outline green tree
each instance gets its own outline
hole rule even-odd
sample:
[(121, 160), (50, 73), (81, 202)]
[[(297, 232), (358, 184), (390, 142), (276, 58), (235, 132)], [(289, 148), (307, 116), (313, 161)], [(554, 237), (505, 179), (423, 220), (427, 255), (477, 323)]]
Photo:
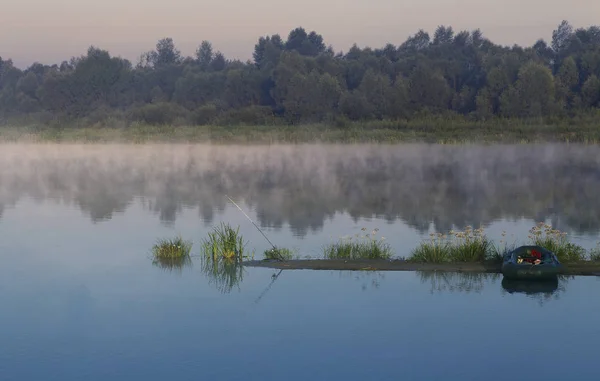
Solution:
[(172, 38), (162, 38), (156, 45), (156, 50), (149, 53), (148, 59), (153, 66), (156, 67), (171, 65), (180, 64), (182, 60), (181, 53), (175, 46)]
[(410, 76), (410, 85), (409, 85), (411, 101), (416, 108), (425, 108), (433, 110), (448, 110), (449, 104), (452, 94), (448, 84), (440, 70), (435, 69), (423, 64), (419, 64), (412, 72)]
[(549, 68), (534, 62), (528, 62), (520, 69), (517, 80), (514, 86), (509, 87), (503, 94), (501, 98), (501, 108), (507, 116), (537, 117), (554, 112), (554, 79)]
[(201, 44), (196, 51), (196, 60), (200, 66), (203, 70), (207, 70), (210, 66), (214, 58), (214, 55), (212, 45), (209, 41), (203, 40)]
[(583, 84), (581, 93), (583, 105), (587, 107), (600, 107), (600, 79), (595, 75), (591, 75)]

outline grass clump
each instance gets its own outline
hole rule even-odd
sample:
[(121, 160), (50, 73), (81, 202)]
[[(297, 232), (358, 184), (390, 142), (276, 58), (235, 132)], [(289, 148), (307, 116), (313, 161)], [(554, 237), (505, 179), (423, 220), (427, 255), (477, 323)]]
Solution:
[(222, 223), (218, 226), (214, 227), (212, 231), (208, 233), (208, 238), (204, 239), (202, 243), (202, 251), (205, 257), (211, 257), (215, 259), (220, 258), (242, 261), (245, 256), (246, 243), (243, 241), (243, 237), (239, 233), (239, 227), (236, 229), (232, 228), (229, 224)]
[(497, 251), (484, 233), (483, 228), (475, 229), (468, 225), (464, 231), (450, 231), (448, 235), (440, 233), (430, 233), (430, 239), (423, 242), (413, 250), (409, 259), (414, 262), (429, 263), (462, 262), (480, 262), (492, 258), (492, 253)]
[(451, 261), (451, 246), (446, 236), (439, 233), (431, 233), (429, 241), (423, 241), (420, 245), (413, 249), (409, 258), (409, 261), (423, 263), (443, 263)]
[(512, 251), (516, 249), (517, 247), (516, 241), (509, 245), (506, 237), (506, 233), (504, 230), (502, 233), (502, 237), (498, 245), (492, 242), (490, 244), (490, 251), (488, 254), (488, 260), (495, 262), (502, 262), (505, 255)]
[[(357, 234), (354, 236), (340, 239), (339, 242), (329, 244), (324, 247), (324, 259), (390, 259), (392, 256), (392, 248), (384, 241), (386, 237), (377, 238), (375, 237), (379, 229), (374, 229), (371, 233)], [(367, 228), (362, 228), (363, 233)]]
[(243, 280), (244, 270), (242, 263), (243, 259), (248, 257), (246, 250), (246, 244), (239, 232), (239, 227), (235, 229), (226, 223), (222, 223), (218, 226), (214, 227), (212, 231), (208, 233), (208, 237), (203, 240), (201, 250), (203, 255), (201, 257), (202, 271), (213, 285), (222, 293), (228, 293)]
[(459, 231), (459, 232), (450, 231), (451, 243), (450, 245), (451, 251), (450, 255), (452, 260), (456, 262), (478, 262), (487, 260), (489, 258), (492, 246), (485, 234), (483, 228), (474, 229), (468, 225), (463, 232)]
[(161, 239), (154, 245), (152, 249), (153, 257), (156, 259), (173, 259), (189, 257), (192, 245), (193, 242), (185, 241), (180, 237), (172, 239)]
[(529, 238), (532, 244), (545, 248), (555, 253), (559, 261), (566, 263), (571, 262), (578, 262), (586, 259), (586, 250), (582, 247), (568, 241), (567, 237), (567, 233), (554, 229), (546, 223), (540, 222), (529, 231)]
[(592, 261), (596, 261), (600, 262), (600, 242), (598, 242), (595, 248), (591, 249), (589, 255), (589, 259)]
[(287, 248), (274, 247), (269, 249), (265, 250), (264, 254), (265, 260), (270, 260), (287, 261), (293, 259), (294, 255), (293, 251)]
[(190, 253), (193, 242), (185, 241), (180, 237), (172, 239), (161, 239), (152, 247), (153, 261), (154, 265), (166, 270), (179, 270), (186, 266), (191, 266), (191, 262)]
[[(478, 262), (489, 261), (500, 262), (505, 255), (517, 247), (516, 242), (509, 245), (506, 240), (506, 232), (502, 233), (501, 245), (496, 245), (486, 237), (482, 229), (473, 229), (468, 225), (463, 232), (450, 231), (448, 235), (440, 233), (430, 233), (430, 239), (424, 241), (412, 251), (409, 261), (423, 263), (468, 262)], [(559, 260), (564, 263), (570, 263), (584, 261), (588, 256), (586, 249), (567, 240), (567, 234), (553, 228), (548, 224), (540, 222), (529, 231), (530, 244), (542, 247), (555, 253)], [(600, 242), (597, 247), (591, 250), (589, 254), (589, 259), (593, 261), (600, 261)]]

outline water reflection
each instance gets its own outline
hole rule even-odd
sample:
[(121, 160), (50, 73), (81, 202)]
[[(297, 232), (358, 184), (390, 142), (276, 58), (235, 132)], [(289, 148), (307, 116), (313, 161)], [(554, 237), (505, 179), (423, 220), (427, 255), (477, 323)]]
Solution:
[(153, 258), (152, 264), (157, 267), (170, 272), (176, 271), (175, 272), (181, 273), (184, 268), (188, 267), (192, 267), (192, 259), (188, 256), (186, 257), (171, 258), (157, 257)]
[(502, 283), (503, 292), (510, 294), (523, 294), (530, 298), (536, 300), (541, 304), (552, 299), (557, 300), (566, 289), (566, 285), (570, 279), (575, 278), (572, 276), (561, 276), (553, 280), (535, 281), (515, 280), (503, 278)]
[(554, 280), (544, 281), (535, 281), (513, 280), (504, 278), (501, 274), (493, 273), (446, 272), (436, 271), (417, 271), (422, 284), (430, 283), (430, 293), (452, 293), (456, 292), (463, 293), (481, 293), (484, 289), (497, 284), (499, 279), (502, 279), (501, 284), (503, 294), (523, 294), (542, 303), (551, 299), (558, 299), (561, 293), (564, 293), (568, 282), (574, 276), (561, 276)]
[(225, 294), (231, 292), (233, 288), (240, 289), (239, 285), (243, 281), (245, 270), (242, 262), (237, 260), (234, 258), (227, 258), (219, 256), (206, 256), (202, 255), (200, 258), (202, 272), (208, 280), (210, 285), (214, 286), (219, 291)]
[(427, 145), (358, 145), (350, 147), (338, 145), (258, 146), (157, 145), (46, 145), (5, 144), (0, 148), (0, 213), (26, 196), (39, 200), (53, 199), (60, 203), (75, 204), (94, 221), (109, 219), (117, 212), (126, 210), (136, 201), (166, 224), (173, 222), (185, 207), (195, 207), (205, 222), (210, 223), (228, 206), (225, 194), (254, 208), (260, 225), (279, 228), (288, 223), (296, 235), (304, 236), (311, 230), (321, 230), (325, 220), (344, 211), (354, 217), (379, 217), (391, 222), (400, 220), (424, 233), (432, 221), (438, 230), (450, 230), (453, 224), (460, 226), (486, 224), (498, 219), (528, 218), (538, 221), (549, 219), (557, 229), (596, 234), (600, 229), (600, 147), (573, 145), (459, 146)]
[(255, 300), (255, 304), (258, 304), (264, 297), (272, 287), (275, 282), (283, 272), (283, 268), (277, 272), (272, 274), (270, 283), (268, 285)]
[(380, 271), (374, 271), (367, 270), (363, 271), (339, 271), (339, 279), (346, 279), (351, 278), (361, 283), (361, 290), (365, 291), (370, 288), (373, 289), (379, 289), (381, 285), (385, 278), (385, 274)]
[(452, 293), (456, 292), (465, 293), (479, 293), (487, 286), (491, 284), (495, 284), (502, 275), (495, 273), (446, 272), (438, 271), (417, 271), (422, 284), (430, 283), (430, 294), (447, 292)]

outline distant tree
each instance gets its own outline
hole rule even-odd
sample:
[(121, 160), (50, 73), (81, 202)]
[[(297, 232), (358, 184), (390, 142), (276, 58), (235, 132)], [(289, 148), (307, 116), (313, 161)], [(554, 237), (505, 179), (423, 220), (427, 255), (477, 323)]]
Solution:
[(279, 35), (272, 35), (274, 36), (260, 37), (258, 42), (255, 46), (253, 55), (254, 63), (257, 67), (265, 69), (266, 68), (273, 68), (277, 63), (281, 54), (284, 49), (284, 43)]
[(207, 70), (210, 66), (213, 60), (214, 56), (212, 45), (209, 41), (203, 40), (201, 44), (196, 51), (196, 60), (200, 66), (203, 70)]
[(552, 32), (552, 48), (555, 53), (558, 54), (567, 47), (573, 33), (573, 28), (569, 22), (565, 20), (563, 20), (556, 29)]
[(175, 46), (172, 38), (165, 38), (158, 41), (156, 45), (156, 50), (149, 53), (148, 58), (153, 67), (159, 67), (168, 65), (172, 65), (181, 63), (182, 58), (179, 50)]
[(227, 61), (224, 55), (219, 51), (217, 51), (214, 55), (210, 63), (209, 68), (214, 71), (221, 71), (225, 69), (227, 65)]
[(424, 64), (419, 64), (412, 72), (410, 76), (410, 91), (411, 101), (415, 108), (424, 108), (436, 110), (441, 110), (448, 109), (449, 103), (451, 96), (451, 90), (447, 82), (440, 71), (432, 68)]
[(454, 32), (452, 27), (446, 27), (442, 25), (437, 28), (434, 34), (433, 44), (436, 45), (442, 45), (451, 44), (453, 41), (454, 36)]
[(554, 109), (554, 80), (551, 72), (547, 67), (533, 62), (530, 62), (523, 65), (523, 67), (519, 70), (518, 79), (514, 86), (509, 87), (503, 94), (506, 113), (511, 116), (524, 117), (538, 117), (544, 114), (551, 114)]
[(154, 50), (141, 54), (135, 67), (128, 61), (92, 45), (84, 55), (69, 58), (52, 65), (35, 63), (23, 70), (14, 66), (11, 60), (0, 58), (0, 118), (30, 114), (30, 118), (69, 118), (91, 124), (108, 116), (121, 115), (127, 122), (137, 120), (149, 123), (263, 123), (273, 117), (289, 123), (327, 121), (411, 118), (429, 114), (445, 115), (449, 112), (484, 119), (497, 117), (538, 118), (549, 116), (570, 117), (600, 108), (600, 26), (575, 29), (565, 20), (553, 31), (549, 44), (540, 38), (531, 46), (500, 46), (484, 37), (480, 29), (456, 31), (450, 26), (439, 25), (432, 35), (420, 29), (405, 40), (376, 47), (352, 45), (345, 51), (336, 53), (317, 32), (298, 27), (291, 30), (285, 41), (277, 34), (257, 38), (251, 61), (229, 60), (208, 41), (202, 41), (192, 56), (184, 58), (170, 37), (159, 40)]
[(429, 34), (423, 30), (419, 30), (416, 34), (408, 38), (399, 48), (400, 51), (405, 51), (409, 52), (420, 51), (425, 49), (429, 47), (430, 43), (431, 43)]
[(591, 75), (583, 84), (581, 93), (583, 105), (587, 107), (600, 107), (600, 79), (595, 75)]
[(302, 55), (311, 56), (316, 56), (321, 53), (325, 52), (326, 48), (322, 36), (313, 31), (308, 34), (304, 28), (298, 27), (290, 32), (287, 40), (285, 43), (285, 49), (288, 51), (296, 51)]

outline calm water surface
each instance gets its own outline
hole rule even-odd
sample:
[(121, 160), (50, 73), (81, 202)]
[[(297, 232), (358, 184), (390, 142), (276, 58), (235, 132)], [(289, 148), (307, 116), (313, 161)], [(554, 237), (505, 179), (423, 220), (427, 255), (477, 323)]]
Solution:
[[(593, 277), (574, 277), (537, 289), (503, 283), (501, 277), (479, 275), (313, 271), (276, 271), (265, 269), (240, 269), (234, 280), (209, 276), (198, 257), (180, 270), (154, 267), (148, 253), (157, 238), (179, 234), (194, 242), (194, 254), (208, 229), (222, 221), (237, 225), (259, 257), (267, 244), (245, 217), (227, 203), (226, 194), (236, 200), (276, 244), (297, 248), (302, 256), (318, 257), (322, 244), (377, 226), (399, 255), (406, 255), (431, 231), (482, 225), (493, 238), (506, 231), (512, 240), (524, 240), (535, 221), (546, 221), (569, 233), (575, 241), (590, 249), (600, 238), (600, 148), (570, 145), (510, 146), (318, 146), (224, 147), (192, 145), (125, 146), (67, 145), (0, 145), (0, 304), (0, 380), (199, 380), (371, 380), (408, 379), (413, 380), (598, 379), (595, 354), (600, 334), (600, 279)], [(536, 362), (554, 366), (538, 369)]]

